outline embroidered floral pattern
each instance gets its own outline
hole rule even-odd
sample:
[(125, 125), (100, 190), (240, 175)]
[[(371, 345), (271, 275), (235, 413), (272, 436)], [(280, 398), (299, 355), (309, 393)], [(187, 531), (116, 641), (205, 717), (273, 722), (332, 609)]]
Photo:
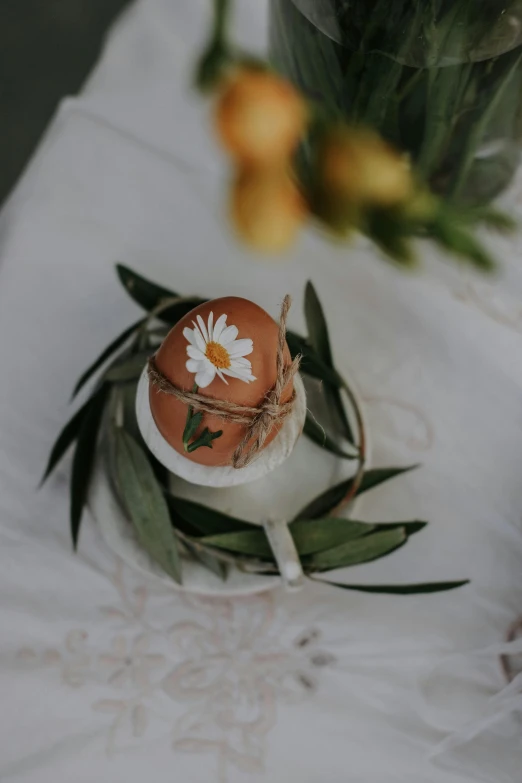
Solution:
[[(106, 752), (111, 756), (147, 739), (169, 736), (172, 747), (178, 752), (214, 754), (217, 766), (216, 781), (226, 783), (230, 764), (245, 772), (262, 772), (268, 737), (276, 722), (278, 703), (292, 704), (309, 697), (316, 689), (320, 670), (335, 663), (335, 657), (320, 645), (321, 630), (313, 627), (286, 641), (282, 641), (285, 618), (279, 613), (272, 593), (237, 599), (204, 599), (168, 592), (168, 603), (164, 599), (160, 618), (156, 616), (157, 607), (144, 585), (133, 586), (133, 576), (119, 563), (112, 580), (119, 600), (117, 605), (100, 607), (101, 616), (114, 632), (108, 646), (99, 648), (93, 641), (94, 635), (78, 628), (69, 632), (60, 648), (39, 652), (29, 648), (21, 648), (16, 656), (20, 665), (59, 667), (64, 684), (77, 689), (90, 681), (103, 687), (105, 693), (92, 704), (93, 713), (107, 723)], [(165, 623), (165, 618), (180, 617), (184, 618)]]

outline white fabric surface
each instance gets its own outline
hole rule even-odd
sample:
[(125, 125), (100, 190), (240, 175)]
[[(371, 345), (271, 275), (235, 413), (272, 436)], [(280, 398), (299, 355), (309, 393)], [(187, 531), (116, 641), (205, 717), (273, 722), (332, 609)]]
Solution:
[[(136, 783), (148, 779), (227, 783), (255, 781), (318, 783), (515, 783), (521, 776), (520, 681), (507, 687), (498, 660), (499, 652), (518, 649), (502, 643), (508, 626), (522, 609), (522, 381), (521, 238), (494, 240), (503, 268), (498, 280), (488, 281), (430, 257), (423, 275), (405, 276), (376, 260), (368, 250), (332, 248), (308, 235), (284, 264), (256, 260), (234, 244), (221, 217), (223, 162), (206, 132), (206, 107), (188, 88), (190, 66), (202, 36), (207, 4), (204, 0), (140, 0), (116, 26), (103, 58), (81, 98), (65, 102), (15, 194), (1, 215), (0, 276), (0, 689), (0, 780), (4, 783)], [(53, 438), (68, 415), (71, 385), (86, 365), (138, 312), (117, 284), (112, 265), (119, 260), (182, 292), (250, 296), (269, 309), (287, 290), (300, 302), (305, 281), (312, 278), (327, 309), (337, 363), (355, 376), (367, 403), (376, 465), (422, 462), (423, 468), (366, 495), (358, 513), (366, 520), (426, 518), (431, 526), (394, 555), (342, 575), (352, 581), (381, 582), (471, 578), (472, 584), (454, 593), (414, 597), (380, 597), (311, 586), (297, 596), (276, 592), (238, 600), (205, 600), (183, 597), (130, 571), (112, 558), (91, 519), (84, 520), (78, 555), (71, 554), (68, 528), (67, 461), (42, 491), (35, 490)], [(242, 41), (263, 44), (266, 2), (243, 0), (237, 4)], [(520, 211), (521, 180), (507, 199)], [(290, 316), (295, 329), (304, 326), (297, 308)]]

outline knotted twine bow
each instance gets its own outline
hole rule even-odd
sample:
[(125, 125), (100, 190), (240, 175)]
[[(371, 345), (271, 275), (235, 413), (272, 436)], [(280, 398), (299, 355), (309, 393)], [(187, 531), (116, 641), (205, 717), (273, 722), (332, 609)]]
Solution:
[(284, 351), (286, 343), (286, 322), (291, 303), (291, 297), (286, 295), (283, 302), (280, 315), (276, 363), (276, 381), (272, 389), (268, 391), (259, 407), (242, 406), (232, 402), (207, 397), (195, 392), (184, 391), (177, 388), (158, 368), (154, 356), (148, 360), (148, 380), (160, 391), (172, 396), (184, 404), (192, 406), (193, 410), (217, 416), (228, 422), (247, 425), (245, 435), (235, 450), (232, 461), (233, 467), (238, 469), (247, 466), (262, 448), (269, 434), (275, 426), (279, 425), (292, 412), (295, 400), (295, 389), (287, 402), (281, 403), (282, 393), (298, 371), (301, 357), (297, 356), (289, 366), (284, 365)]

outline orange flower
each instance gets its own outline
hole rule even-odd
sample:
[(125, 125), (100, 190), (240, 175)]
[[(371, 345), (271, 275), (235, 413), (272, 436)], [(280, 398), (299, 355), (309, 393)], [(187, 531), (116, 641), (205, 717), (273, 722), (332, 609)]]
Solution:
[(265, 252), (274, 253), (284, 250), (292, 244), (306, 217), (306, 208), (304, 200), (294, 180), (285, 167), (259, 168), (245, 167), (239, 171), (232, 188), (231, 201), (231, 215), (238, 235), (252, 247)]
[(338, 127), (329, 132), (322, 143), (319, 155), (319, 170), (324, 194), (335, 199), (336, 197), (360, 206), (392, 207), (408, 201), (414, 191), (414, 184), (408, 159), (399, 153), (378, 136), (366, 130)]
[(243, 163), (256, 164), (272, 162), (285, 159), (293, 152), (305, 130), (307, 118), (307, 110), (305, 102), (289, 82), (267, 71), (250, 67), (241, 67), (225, 83), (217, 103), (215, 121), (218, 134), (222, 143), (229, 153)]

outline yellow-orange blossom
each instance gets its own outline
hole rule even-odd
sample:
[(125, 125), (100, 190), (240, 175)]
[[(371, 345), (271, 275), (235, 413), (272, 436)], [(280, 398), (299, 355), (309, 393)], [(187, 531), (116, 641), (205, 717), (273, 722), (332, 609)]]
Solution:
[(243, 167), (238, 173), (232, 187), (230, 208), (232, 220), (239, 236), (246, 242), (257, 249), (269, 253), (274, 253), (287, 249), (294, 241), (307, 213), (304, 200), (293, 178), (285, 167), (275, 167), (255, 168)]
[(235, 70), (223, 83), (216, 107), (215, 122), (219, 138), (229, 153), (242, 164), (259, 165), (287, 160), (297, 146), (306, 128), (308, 111), (304, 100), (289, 82), (268, 71), (245, 66)]

